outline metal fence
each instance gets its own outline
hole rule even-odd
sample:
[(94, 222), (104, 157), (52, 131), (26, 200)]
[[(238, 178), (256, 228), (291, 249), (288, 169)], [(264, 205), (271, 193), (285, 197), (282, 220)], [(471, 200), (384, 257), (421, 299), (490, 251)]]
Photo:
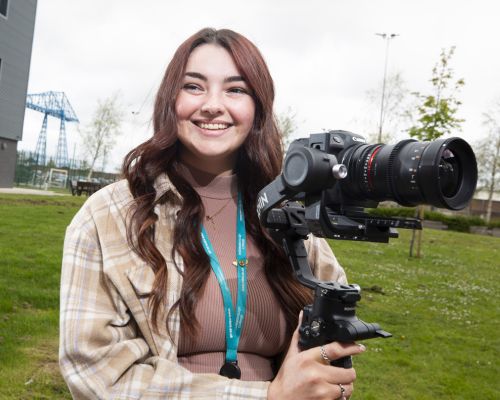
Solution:
[[(86, 181), (90, 168), (89, 164), (85, 161), (80, 160), (70, 159), (68, 167), (56, 167), (54, 160), (50, 159), (45, 165), (41, 165), (37, 161), (36, 153), (28, 151), (18, 151), (17, 156), (15, 176), (15, 182), (16, 186), (20, 186), (46, 189), (50, 187), (70, 188), (70, 181)], [(93, 171), (92, 177), (92, 181), (104, 184), (107, 184), (115, 181), (119, 178), (119, 174), (97, 171)]]

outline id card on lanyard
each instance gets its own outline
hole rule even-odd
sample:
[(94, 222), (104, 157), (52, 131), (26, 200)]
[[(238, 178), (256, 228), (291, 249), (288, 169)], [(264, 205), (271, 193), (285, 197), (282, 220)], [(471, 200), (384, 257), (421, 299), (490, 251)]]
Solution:
[(222, 268), (204, 227), (202, 225), (201, 234), (202, 244), (206, 253), (210, 259), (211, 267), (218, 281), (221, 291), (224, 305), (226, 344), (226, 352), (225, 361), (220, 370), (219, 374), (231, 378), (239, 379), (241, 376), (241, 371), (237, 363), (237, 351), (246, 310), (247, 290), (247, 278), (246, 235), (244, 213), (241, 192), (238, 192), (236, 227), (236, 266), (238, 274), (238, 288), (236, 308), (233, 305), (231, 294), (224, 275)]

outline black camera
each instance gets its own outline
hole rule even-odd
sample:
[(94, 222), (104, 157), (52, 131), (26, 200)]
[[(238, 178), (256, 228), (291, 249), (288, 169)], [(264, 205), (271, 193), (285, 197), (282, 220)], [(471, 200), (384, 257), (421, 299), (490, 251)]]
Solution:
[[(432, 142), (421, 142), (411, 139), (402, 141), (394, 145), (368, 144), (362, 136), (350, 132), (338, 130), (311, 135), (293, 142), (286, 155), (282, 173), (259, 193), (257, 211), (261, 222), (282, 245), (290, 260), (298, 280), (306, 286), (314, 290), (314, 303), (305, 307), (300, 332), (300, 348), (306, 349), (334, 341), (348, 342), (377, 337), (391, 337), (378, 324), (361, 321), (355, 315), (356, 302), (361, 298), (359, 285), (342, 285), (336, 282), (320, 282), (312, 275), (303, 241), (312, 232), (315, 236), (343, 240), (356, 240), (376, 242), (388, 242), (389, 238), (398, 238), (396, 228), (422, 229), (420, 221), (414, 218), (399, 218), (377, 217), (366, 212), (364, 208), (376, 208), (381, 201), (391, 200), (403, 206), (429, 205), (454, 210), (463, 209), (473, 197), (477, 181), (477, 163), (471, 147), (461, 138), (440, 139)], [(352, 365), (349, 357), (331, 363), (347, 368)]]
[[(323, 178), (320, 165), (325, 166), (319, 161), (329, 154), (336, 158), (331, 162), (346, 165), (347, 177), (338, 183), (343, 195), (333, 192), (329, 202), (368, 207), (377, 206), (369, 201), (392, 200), (404, 206), (414, 206), (420, 204), (426, 204), (456, 210), (464, 208), (473, 195), (477, 179), (477, 168), (474, 154), (470, 146), (461, 138), (440, 139), (433, 142), (421, 142), (411, 139), (401, 141), (395, 145), (373, 144), (365, 144), (364, 137), (345, 131), (332, 131), (327, 133), (313, 134), (307, 139), (299, 139), (292, 144), (286, 158), (283, 173), (286, 184), (296, 190), (309, 193), (331, 188), (335, 184), (330, 180), (335, 177), (331, 174), (329, 180)], [(320, 150), (305, 155), (308, 149)], [(314, 159), (312, 163), (304, 158)]]

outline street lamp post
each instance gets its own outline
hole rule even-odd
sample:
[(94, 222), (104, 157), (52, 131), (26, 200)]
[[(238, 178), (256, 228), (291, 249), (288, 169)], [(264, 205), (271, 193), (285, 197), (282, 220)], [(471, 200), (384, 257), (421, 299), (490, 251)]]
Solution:
[(384, 108), (385, 95), (386, 79), (387, 71), (389, 43), (391, 39), (392, 39), (400, 35), (393, 33), (389, 34), (385, 33), (376, 33), (376, 35), (380, 36), (386, 41), (385, 60), (383, 80), (382, 93), (381, 101), (380, 116), (379, 127), (378, 140), (379, 144), (382, 140), (382, 130), (383, 126)]

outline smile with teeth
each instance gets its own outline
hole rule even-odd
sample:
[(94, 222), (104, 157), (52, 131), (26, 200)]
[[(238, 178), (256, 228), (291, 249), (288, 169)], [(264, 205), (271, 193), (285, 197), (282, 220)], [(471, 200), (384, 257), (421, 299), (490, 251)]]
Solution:
[(212, 130), (220, 130), (227, 129), (230, 125), (231, 124), (221, 123), (209, 123), (197, 122), (196, 125), (203, 129)]

